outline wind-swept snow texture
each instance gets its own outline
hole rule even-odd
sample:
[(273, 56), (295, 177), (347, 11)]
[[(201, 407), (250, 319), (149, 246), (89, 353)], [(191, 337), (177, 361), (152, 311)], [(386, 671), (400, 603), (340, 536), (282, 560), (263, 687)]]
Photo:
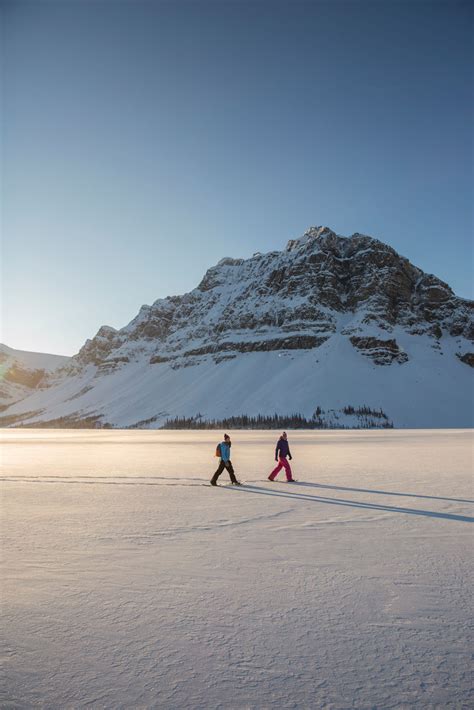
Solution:
[[(198, 287), (183, 296), (170, 297), (142, 307), (137, 316), (120, 331), (105, 325), (81, 349), (78, 354), (16, 402), (6, 398), (0, 420), (2, 426), (34, 425), (67, 426), (102, 424), (114, 427), (160, 428), (170, 419), (201, 415), (204, 420), (219, 420), (238, 415), (287, 415), (298, 413), (310, 419), (317, 408), (339, 411), (346, 406), (382, 409), (395, 427), (473, 427), (474, 303), (457, 297), (446, 283), (422, 271), (381, 241), (357, 233), (346, 239), (323, 227), (314, 227), (300, 239), (290, 241), (285, 250), (256, 255), (248, 260), (225, 258), (208, 270)], [(341, 418), (339, 426), (354, 426), (353, 422)]]
[(470, 671), (470, 607), (472, 600), (472, 432), (462, 431), (289, 432), (297, 484), (268, 483), (275, 443), (274, 432), (233, 432), (233, 465), (246, 487), (204, 487), (216, 465), (214, 449), (223, 432), (87, 431), (3, 430), (3, 650), (4, 674), (0, 702), (4, 708), (214, 710), (232, 709), (369, 708), (472, 708), (474, 701)]

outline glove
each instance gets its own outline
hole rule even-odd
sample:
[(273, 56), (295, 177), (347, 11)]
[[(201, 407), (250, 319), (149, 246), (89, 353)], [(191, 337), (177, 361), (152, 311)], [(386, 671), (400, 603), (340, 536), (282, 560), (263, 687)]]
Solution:
[(289, 454), (289, 459), (292, 460), (292, 456), (290, 455)]

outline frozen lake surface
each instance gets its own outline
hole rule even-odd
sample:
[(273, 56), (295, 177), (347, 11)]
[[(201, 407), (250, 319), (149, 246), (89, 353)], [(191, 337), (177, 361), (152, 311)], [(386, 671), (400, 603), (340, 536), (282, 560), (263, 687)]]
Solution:
[(2, 607), (4, 680), (0, 700), (1, 708), (158, 708), (162, 709), (371, 708), (469, 708), (474, 702), (470, 669), (472, 593), (472, 433), (464, 430), (424, 431), (289, 432), (296, 484), (268, 482), (277, 432), (232, 432), (234, 468), (246, 487), (205, 487), (218, 462), (213, 453), (223, 432), (2, 430)]

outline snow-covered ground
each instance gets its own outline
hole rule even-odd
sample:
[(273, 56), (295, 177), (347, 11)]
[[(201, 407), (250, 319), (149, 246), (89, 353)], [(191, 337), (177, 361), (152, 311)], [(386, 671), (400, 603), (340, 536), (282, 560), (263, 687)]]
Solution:
[(4, 680), (0, 703), (3, 708), (158, 708), (162, 709), (311, 708), (467, 708), (473, 706), (469, 628), (472, 581), (472, 433), (466, 430), (424, 431), (290, 432), (296, 485), (265, 480), (273, 464), (274, 432), (233, 432), (233, 460), (238, 476), (249, 484), (243, 488), (203, 486), (217, 465), (213, 453), (222, 432), (3, 430), (3, 508), (2, 512)]

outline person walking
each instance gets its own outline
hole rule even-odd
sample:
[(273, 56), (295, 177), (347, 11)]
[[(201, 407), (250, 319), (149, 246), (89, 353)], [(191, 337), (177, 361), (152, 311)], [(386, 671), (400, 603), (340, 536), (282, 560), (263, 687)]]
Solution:
[(292, 456), (290, 450), (286, 432), (283, 432), (277, 443), (275, 451), (275, 460), (278, 464), (267, 478), (273, 482), (281, 469), (285, 467), (286, 476), (288, 482), (294, 482), (292, 475), (292, 471), (289, 463), (287, 457), (292, 461)]
[(217, 480), (225, 468), (228, 471), (232, 485), (242, 485), (237, 479), (230, 459), (231, 440), (229, 434), (224, 434), (224, 441), (219, 444), (215, 454), (220, 456), (220, 463), (210, 482), (210, 485), (217, 486)]

